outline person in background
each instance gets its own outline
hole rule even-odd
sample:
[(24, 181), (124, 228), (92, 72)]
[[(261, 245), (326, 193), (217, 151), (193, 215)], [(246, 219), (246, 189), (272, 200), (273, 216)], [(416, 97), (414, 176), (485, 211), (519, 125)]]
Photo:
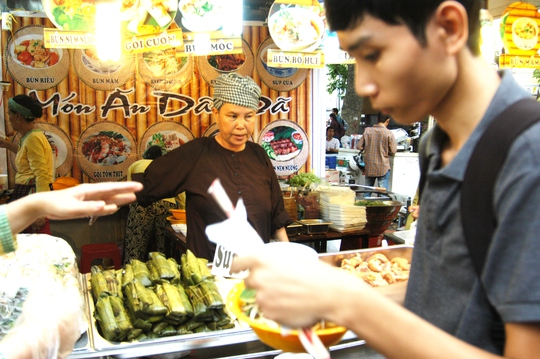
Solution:
[(343, 125), (338, 122), (337, 115), (334, 113), (330, 113), (329, 118), (330, 116), (330, 123), (328, 127), (334, 129), (334, 138), (338, 139), (339, 142), (345, 133), (345, 130), (343, 126)]
[(334, 133), (334, 129), (330, 127), (326, 127), (326, 152), (327, 154), (332, 153), (338, 153), (339, 151), (340, 145), (339, 140), (333, 137)]
[[(0, 358), (19, 359), (52, 358), (66, 358), (72, 351), (75, 343), (80, 336), (80, 295), (78, 287), (55, 284), (60, 288), (55, 288), (51, 282), (47, 292), (30, 293), (23, 306), (22, 314), (11, 330), (0, 342)], [(0, 254), (10, 253), (17, 249), (17, 241), (14, 234), (19, 233), (37, 219), (45, 217), (56, 220), (108, 215), (117, 211), (119, 206), (132, 202), (135, 198), (134, 192), (141, 190), (143, 186), (137, 182), (104, 182), (93, 184), (84, 184), (62, 190), (36, 193), (0, 206)]]
[(373, 106), (392, 116), (397, 122), (410, 125), (431, 114), (437, 120), (433, 132), (425, 134), (427, 170), (418, 219), (411, 269), (403, 306), (396, 304), (357, 277), (321, 262), (306, 267), (261, 256), (239, 256), (233, 261), (232, 271), (249, 270), (249, 276), (244, 280), (246, 287), (256, 290), (257, 304), (266, 317), (292, 328), (307, 327), (321, 320), (330, 321), (350, 329), (386, 358), (488, 359), (493, 358), (531, 359), (540, 357), (540, 282), (538, 276), (540, 213), (537, 209), (540, 192), (540, 140), (540, 123), (534, 124), (515, 138), (495, 182), (492, 204), (496, 223), (481, 275), (475, 270), (465, 237), (460, 204), (465, 171), (478, 141), (495, 118), (509, 107), (531, 96), (515, 81), (510, 70), (496, 71), (483, 58), (479, 49), (480, 29), (479, 14), (483, 1), (324, 0), (325, 12), (330, 29), (336, 31), (341, 47), (356, 60), (355, 87), (359, 96), (369, 97)]
[(332, 111), (336, 116), (337, 117), (337, 121), (342, 125), (344, 129), (344, 134), (348, 129), (348, 124), (339, 114), (339, 109), (337, 108), (333, 108)]
[(357, 143), (357, 149), (364, 152), (365, 172), (365, 186), (375, 186), (376, 180), (378, 187), (389, 189), (388, 181), (390, 173), (390, 156), (394, 156), (397, 151), (397, 145), (394, 134), (386, 128), (390, 121), (390, 117), (379, 112), (378, 117), (378, 123), (370, 127), (366, 128), (363, 135)]
[[(15, 162), (17, 169), (14, 190), (10, 197), (10, 201), (20, 198), (32, 193), (50, 191), (54, 177), (54, 168), (53, 151), (44, 133), (36, 125), (36, 119), (42, 117), (42, 107), (37, 101), (27, 95), (21, 94), (8, 99), (8, 109), (9, 121), (14, 131), (18, 132), (21, 136), (18, 146), (7, 139), (0, 138), (0, 147), (8, 149), (16, 154)], [(51, 234), (50, 226), (48, 220), (44, 218), (40, 218), (23, 231), (23, 233), (40, 233)]]
[(215, 179), (219, 178), (228, 196), (234, 205), (242, 197), (247, 211), (248, 220), (265, 243), (271, 240), (288, 241), (286, 226), (293, 222), (284, 207), (284, 201), (274, 168), (265, 150), (259, 145), (249, 140), (255, 128), (261, 93), (261, 88), (250, 78), (233, 73), (219, 76), (214, 83), (213, 112), (219, 131), (215, 137), (203, 137), (195, 139), (154, 160), (147, 168), (143, 174), (134, 174), (133, 179), (144, 183), (144, 189), (136, 195), (139, 205), (146, 206), (161, 199), (174, 196), (179, 193), (186, 191), (187, 247), (197, 256), (213, 261), (216, 245), (208, 240), (205, 230), (208, 225), (225, 220), (227, 216), (208, 192), (209, 187)]
[[(142, 207), (137, 203), (130, 203), (126, 226), (126, 231), (124, 240), (123, 259), (124, 265), (130, 262), (131, 259), (135, 259), (145, 262), (147, 261), (151, 243), (155, 242), (155, 250), (165, 254), (165, 249), (166, 229), (169, 224), (167, 217), (171, 215), (169, 210), (177, 207), (175, 198), (166, 198), (161, 200), (157, 201), (146, 207)], [(154, 145), (147, 148), (142, 155), (142, 159), (135, 162), (128, 168), (127, 175), (127, 180), (130, 181), (134, 173), (143, 173), (153, 160), (167, 153), (163, 147), (158, 145)]]

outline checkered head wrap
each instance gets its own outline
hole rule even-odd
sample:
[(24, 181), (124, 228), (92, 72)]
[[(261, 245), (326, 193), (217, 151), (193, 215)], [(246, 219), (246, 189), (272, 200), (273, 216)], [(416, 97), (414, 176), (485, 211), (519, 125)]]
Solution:
[(245, 77), (235, 73), (230, 74), (223, 74), (218, 77), (215, 82), (214, 87), (213, 107), (218, 110), (226, 103), (232, 104), (252, 109), (256, 112), (259, 108), (259, 103), (261, 95), (261, 89), (251, 77)]

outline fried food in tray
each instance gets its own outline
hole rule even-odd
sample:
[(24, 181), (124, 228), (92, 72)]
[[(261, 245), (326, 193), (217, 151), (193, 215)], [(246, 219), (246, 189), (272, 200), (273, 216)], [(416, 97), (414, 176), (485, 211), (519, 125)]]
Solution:
[(319, 258), (324, 261), (334, 266), (341, 268), (357, 275), (366, 282), (375, 287), (379, 287), (406, 281), (408, 280), (413, 247), (409, 245), (397, 245), (383, 248), (377, 248), (346, 251), (333, 254), (321, 254)]
[(396, 257), (390, 260), (387, 256), (381, 253), (374, 253), (364, 260), (359, 252), (355, 256), (342, 260), (341, 264), (341, 268), (349, 271), (355, 274), (371, 285), (376, 287), (383, 286), (399, 282), (408, 280), (409, 276), (410, 265), (407, 259), (400, 257)]

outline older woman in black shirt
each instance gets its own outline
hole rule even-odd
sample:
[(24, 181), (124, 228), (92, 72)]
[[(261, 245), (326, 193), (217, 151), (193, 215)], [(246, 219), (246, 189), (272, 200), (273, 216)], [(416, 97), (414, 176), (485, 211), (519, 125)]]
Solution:
[(246, 208), (249, 222), (265, 242), (275, 239), (281, 241), (288, 241), (285, 227), (293, 221), (285, 210), (281, 190), (272, 164), (262, 147), (248, 140), (252, 136), (255, 125), (261, 92), (259, 87), (250, 77), (243, 77), (237, 74), (226, 74), (217, 78), (214, 87), (214, 104), (213, 110), (219, 130), (215, 137), (197, 138), (153, 161), (143, 174), (133, 176), (134, 180), (141, 181), (144, 185), (144, 190), (136, 194), (139, 205), (148, 205), (163, 198), (173, 197), (182, 192), (186, 192), (187, 246), (196, 256), (213, 260), (216, 245), (209, 241), (205, 233), (206, 226), (222, 221), (227, 218), (207, 190), (215, 179), (219, 178), (226, 192), (234, 204), (242, 197)]

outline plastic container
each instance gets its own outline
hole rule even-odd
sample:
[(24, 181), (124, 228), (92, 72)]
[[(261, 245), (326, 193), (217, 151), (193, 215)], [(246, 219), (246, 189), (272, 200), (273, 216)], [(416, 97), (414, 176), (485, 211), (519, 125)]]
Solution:
[(337, 161), (337, 156), (327, 155), (326, 158), (325, 163), (325, 167), (328, 169), (336, 169)]

